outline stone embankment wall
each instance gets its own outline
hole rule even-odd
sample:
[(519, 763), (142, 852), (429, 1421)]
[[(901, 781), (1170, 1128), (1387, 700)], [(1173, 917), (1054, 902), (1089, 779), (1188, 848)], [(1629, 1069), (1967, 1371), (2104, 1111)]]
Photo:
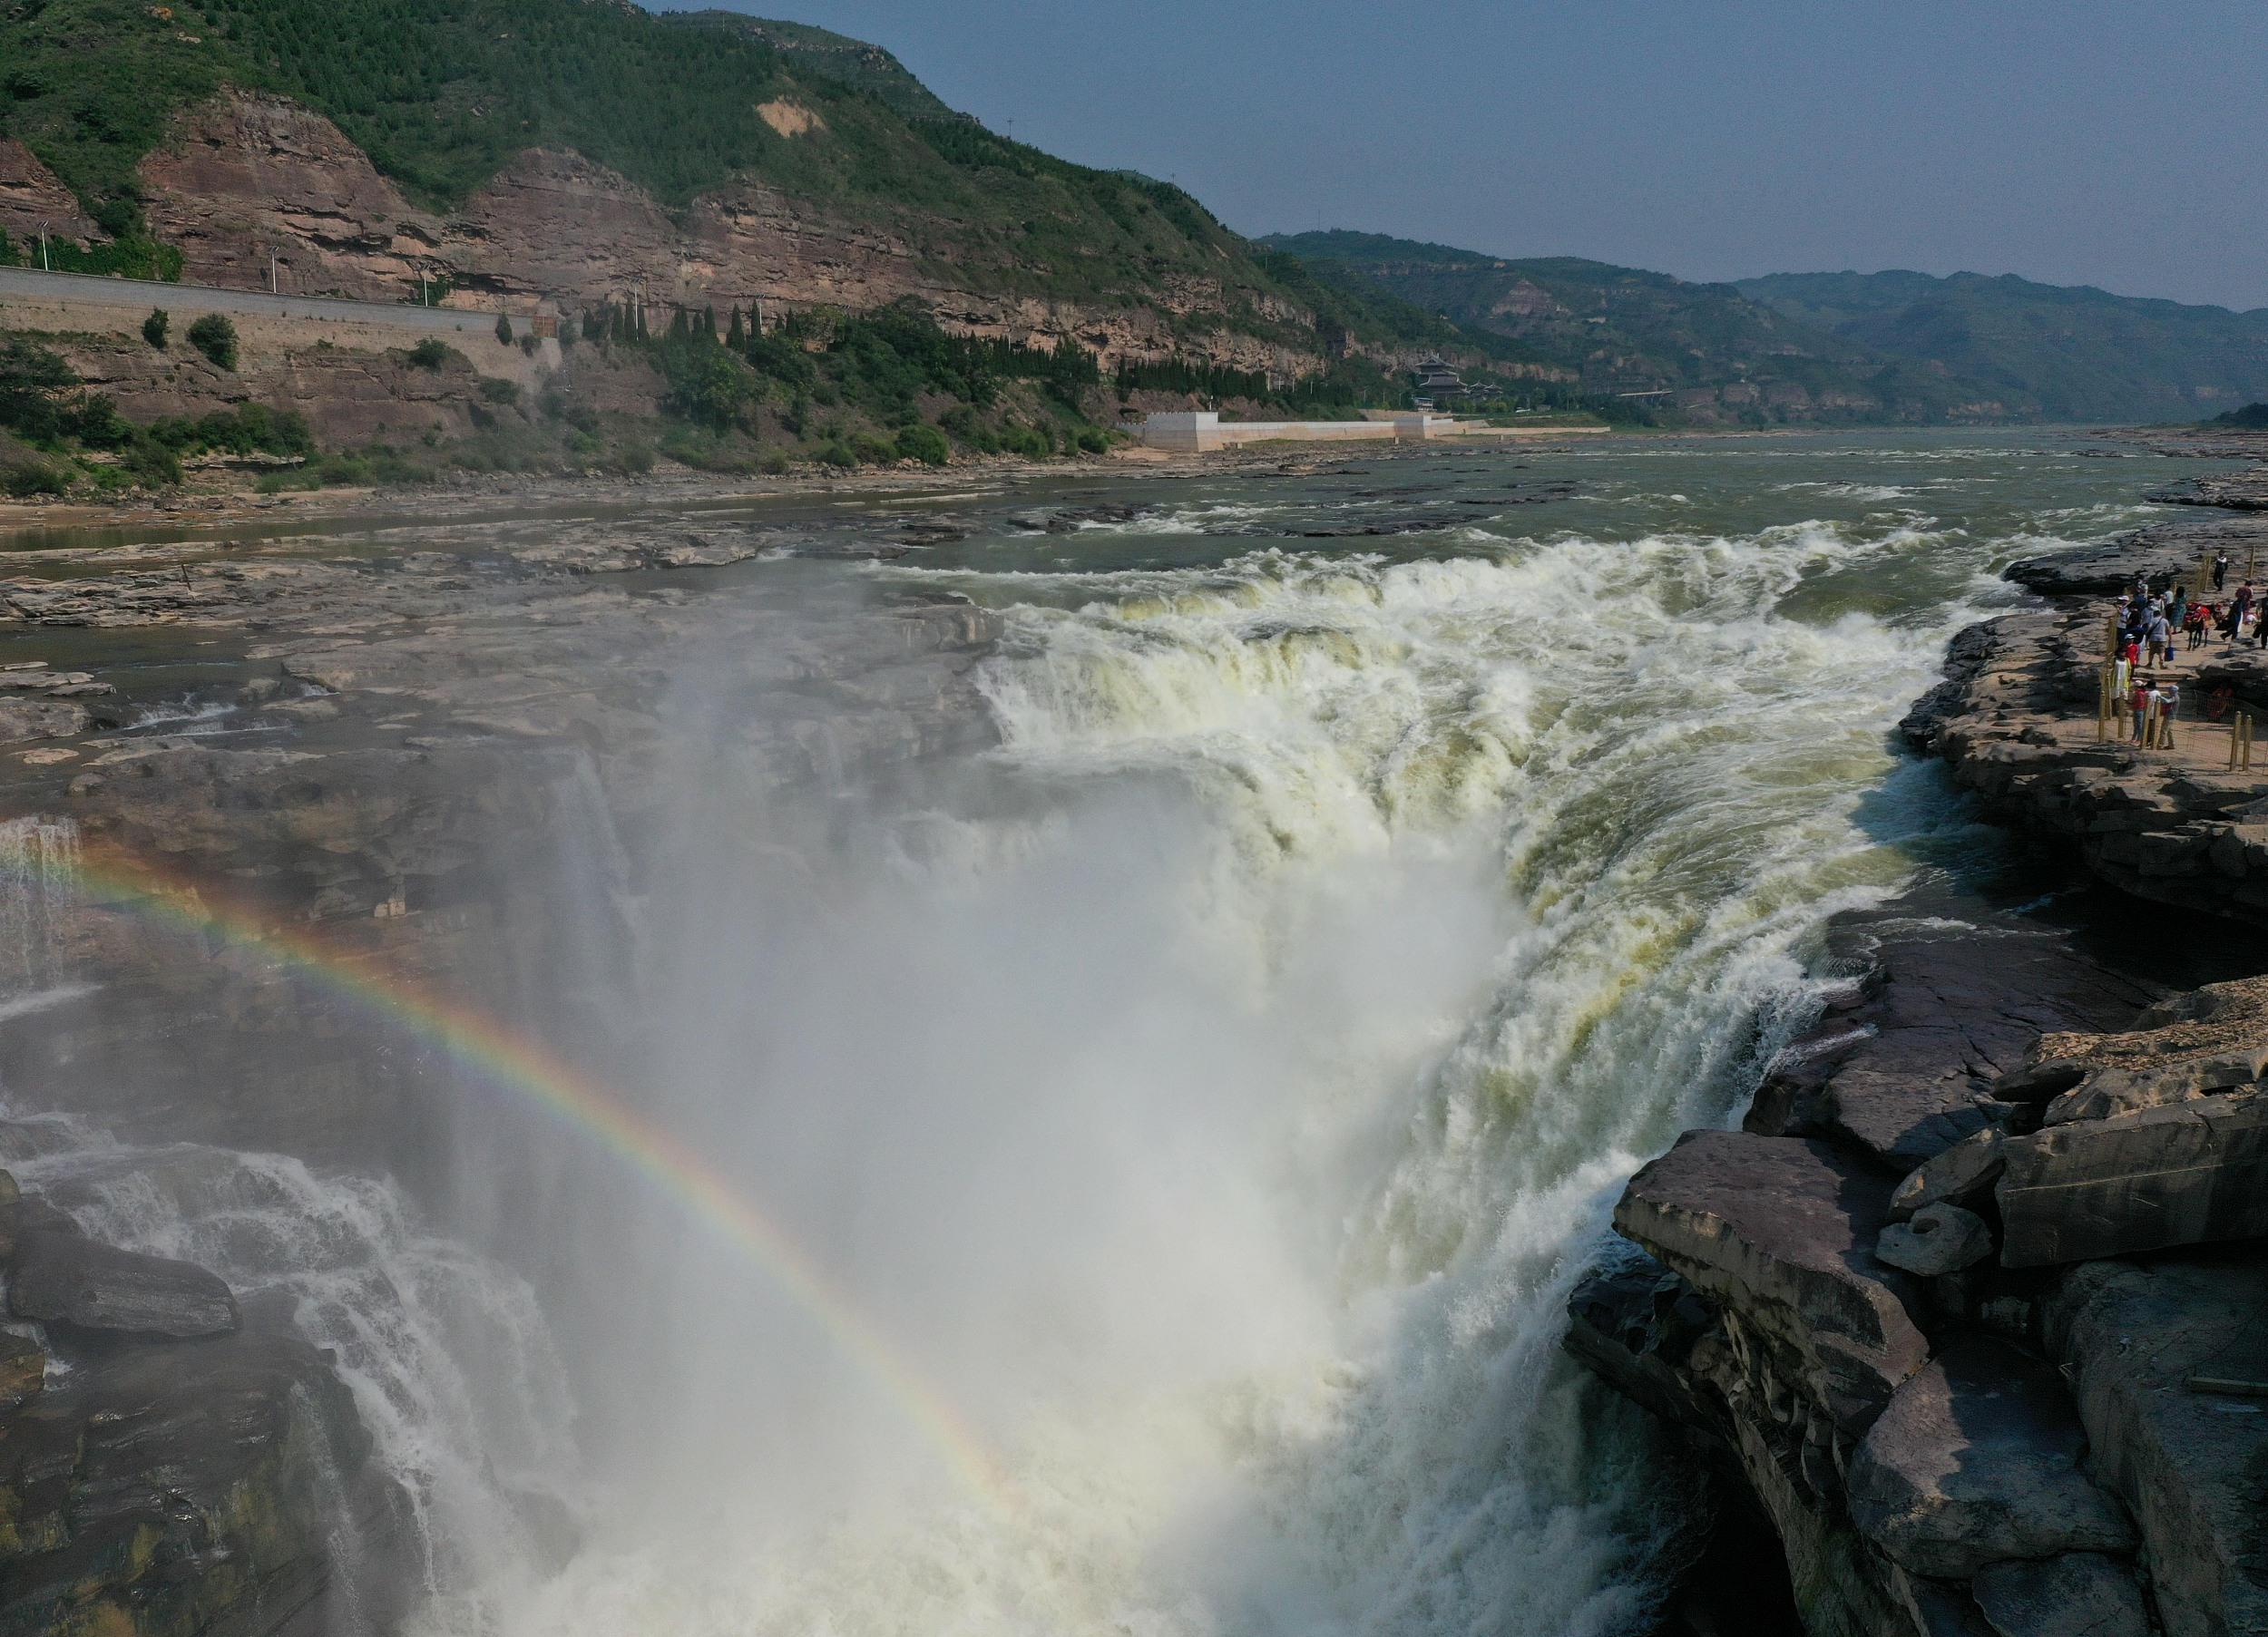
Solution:
[[(2104, 552), (2018, 567), (2017, 579), (2067, 600), (1972, 628), (1954, 643), (1948, 680), (1910, 716), (1905, 730), (2011, 823), (2061, 843), (2095, 874), (2153, 902), (2132, 918), (2136, 960), (2107, 966), (2068, 935), (2019, 916), (1925, 894), (1839, 923), (1827, 961), (1847, 982), (1815, 1030), (1777, 1062), (1739, 1130), (1694, 1132), (1633, 1178), (1615, 1213), (1624, 1247), (1571, 1297), (1569, 1349), (1628, 1395), (1675, 1423), (1696, 1453), (1760, 1508), (1778, 1536), (1804, 1627), (1817, 1637), (2225, 1637), (2268, 1632), (2268, 1564), (2259, 1546), (2268, 1466), (2268, 975), (2168, 995), (2155, 978), (2185, 962), (2197, 913), (2268, 928), (2268, 768), (2229, 774), (2201, 727), (2167, 754), (2097, 741), (2094, 673), (2107, 590), (2141, 573), (2189, 575), (2216, 531), (2148, 531)], [(2268, 668), (2251, 654), (2213, 653), (2202, 683), (2268, 706)], [(2268, 968), (2266, 950), (2236, 956), (2243, 970)]]
[(1225, 421), (1215, 412), (1156, 412), (1121, 428), (1149, 447), (1184, 453), (1205, 453), (1260, 443), (1420, 442), (1464, 437), (1560, 436), (1606, 431), (1604, 427), (1498, 428), (1483, 424), (1413, 412), (1364, 412), (1364, 419), (1354, 421)]

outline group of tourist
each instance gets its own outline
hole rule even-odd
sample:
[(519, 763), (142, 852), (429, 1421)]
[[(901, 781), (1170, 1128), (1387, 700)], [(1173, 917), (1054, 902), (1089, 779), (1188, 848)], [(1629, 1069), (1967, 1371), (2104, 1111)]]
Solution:
[[(2131, 711), (2133, 738), (2143, 743), (2149, 723), (2171, 724), (2178, 714), (2181, 689), (2169, 672), (2176, 661), (2177, 639), (2183, 649), (2195, 651), (2217, 635), (2232, 646), (2249, 636), (2268, 649), (2268, 607), (2261, 607), (2248, 578), (2224, 601), (2189, 599), (2185, 586), (2175, 585), (2167, 591), (2154, 591), (2146, 577), (2138, 577), (2133, 588), (2120, 595), (2114, 618), (2113, 689)], [(2229, 559), (2224, 552), (2215, 554), (2211, 573), (2214, 599), (2222, 598), (2229, 568)]]

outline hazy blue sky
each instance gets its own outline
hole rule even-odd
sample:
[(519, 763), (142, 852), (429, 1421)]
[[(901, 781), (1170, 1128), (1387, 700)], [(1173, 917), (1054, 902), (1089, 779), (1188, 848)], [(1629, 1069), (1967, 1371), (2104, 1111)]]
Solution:
[(1344, 226), (1431, 239), (1507, 255), (1576, 254), (1712, 280), (1784, 269), (1968, 269), (2242, 307), (2268, 306), (2268, 0), (1597, 0), (1581, 5), (1453, 0), (738, 0), (734, 9), (814, 23), (887, 45), (946, 101), (1020, 138), (1076, 161), (1175, 177), (1242, 232)]

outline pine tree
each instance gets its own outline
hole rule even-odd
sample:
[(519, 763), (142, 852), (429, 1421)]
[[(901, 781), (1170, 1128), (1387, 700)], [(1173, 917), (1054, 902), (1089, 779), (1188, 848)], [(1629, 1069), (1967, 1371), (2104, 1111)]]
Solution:
[(702, 317), (703, 329), (707, 338), (713, 343), (719, 339), (719, 331), (716, 314), (712, 303), (704, 307)]
[(681, 307), (674, 309), (670, 332), (670, 338), (674, 341), (685, 341), (689, 336), (688, 317), (685, 310)]
[(745, 349), (747, 336), (740, 310), (736, 303), (731, 308), (726, 341), (728, 346), (736, 352)]
[(641, 343), (650, 342), (650, 335), (646, 309), (641, 303), (636, 309), (636, 339)]
[(500, 344), (510, 346), (514, 339), (513, 327), (507, 315), (499, 313), (495, 327), (495, 336)]

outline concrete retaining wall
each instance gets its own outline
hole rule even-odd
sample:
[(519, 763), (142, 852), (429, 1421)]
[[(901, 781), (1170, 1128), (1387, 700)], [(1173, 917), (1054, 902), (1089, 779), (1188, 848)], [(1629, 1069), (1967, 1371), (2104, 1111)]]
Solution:
[(1558, 435), (1599, 430), (1592, 428), (1507, 429), (1415, 412), (1365, 410), (1362, 420), (1348, 422), (1223, 422), (1216, 412), (1152, 413), (1144, 422), (1125, 424), (1120, 428), (1148, 446), (1178, 453), (1205, 453), (1249, 443), (1286, 441), (1326, 443), (1396, 441), (1413, 442), (1471, 436)]

